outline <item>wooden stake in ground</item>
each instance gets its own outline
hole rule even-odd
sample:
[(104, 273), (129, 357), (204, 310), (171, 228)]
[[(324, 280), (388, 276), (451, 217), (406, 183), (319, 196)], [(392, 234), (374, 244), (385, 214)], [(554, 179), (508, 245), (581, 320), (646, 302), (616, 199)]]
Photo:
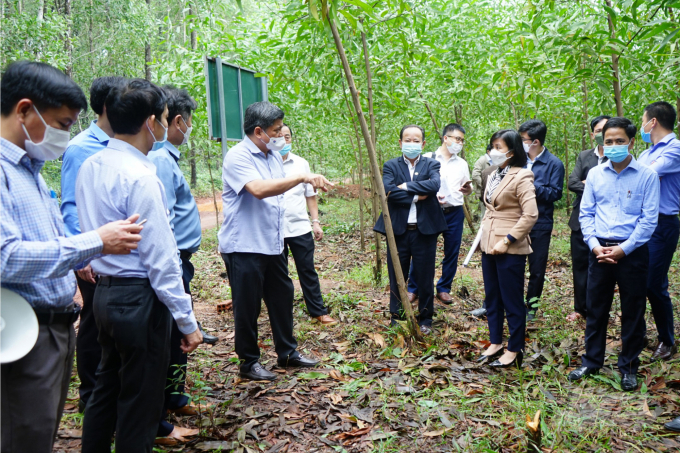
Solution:
[(539, 409), (536, 413), (533, 419), (533, 421), (527, 413), (526, 418), (527, 432), (528, 436), (527, 451), (529, 453), (541, 453), (541, 440), (542, 436), (540, 422), (540, 415), (541, 413)]
[[(325, 10), (325, 18), (328, 22), (333, 36), (336, 47), (350, 91), (352, 100), (368, 152), (375, 184), (380, 198), (384, 220), (388, 246), (391, 256), (397, 280), (398, 292), (407, 321), (410, 333), (417, 340), (421, 340), (422, 336), (411, 306), (408, 299), (407, 289), (400, 263), (387, 203), (387, 199), (379, 170), (375, 148), (369, 132), (368, 127), (359, 99), (354, 80), (337, 27), (329, 12)], [(392, 292), (396, 288), (391, 288)]]

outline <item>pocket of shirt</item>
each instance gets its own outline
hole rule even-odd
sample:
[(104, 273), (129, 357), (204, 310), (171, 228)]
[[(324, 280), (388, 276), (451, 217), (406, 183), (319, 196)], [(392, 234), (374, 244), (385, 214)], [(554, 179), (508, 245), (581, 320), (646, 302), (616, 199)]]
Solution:
[(630, 194), (630, 197), (626, 196), (624, 199), (623, 207), (623, 211), (627, 214), (632, 215), (640, 215), (643, 199), (643, 194)]

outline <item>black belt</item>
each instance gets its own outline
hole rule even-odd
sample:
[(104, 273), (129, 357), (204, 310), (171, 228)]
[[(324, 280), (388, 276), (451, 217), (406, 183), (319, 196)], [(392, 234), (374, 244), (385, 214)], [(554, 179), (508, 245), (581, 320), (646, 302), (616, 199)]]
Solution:
[(450, 206), (448, 207), (443, 207), (442, 210), (444, 214), (447, 214), (453, 212), (457, 210), (462, 209), (462, 206)]
[(190, 260), (193, 254), (190, 252), (186, 250), (181, 250), (179, 251), (180, 255), (179, 255), (181, 259)]
[(80, 305), (74, 304), (68, 305), (70, 306), (52, 309), (44, 308), (34, 308), (35, 313), (40, 325), (50, 325), (59, 324), (66, 325), (73, 324), (78, 319), (81, 309)]
[(598, 238), (597, 239), (602, 247), (610, 247), (617, 246), (626, 241), (624, 240), (614, 240)]
[(407, 224), (407, 230), (417, 230), (417, 224)]
[(134, 278), (132, 277), (128, 278), (101, 276), (98, 281), (98, 285), (109, 286), (134, 286), (139, 285), (146, 286), (150, 286), (150, 280), (147, 278)]

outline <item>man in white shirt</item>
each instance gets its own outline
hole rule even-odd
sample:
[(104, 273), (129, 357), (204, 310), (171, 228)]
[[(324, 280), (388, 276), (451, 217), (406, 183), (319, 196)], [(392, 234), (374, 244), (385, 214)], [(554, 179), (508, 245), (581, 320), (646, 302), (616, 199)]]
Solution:
[[(465, 141), (465, 131), (462, 126), (454, 123), (446, 125), (442, 134), (442, 144), (436, 152), (428, 154), (427, 157), (435, 159), (440, 163), (441, 187), (437, 195), (441, 207), (445, 217), (448, 229), (442, 233), (444, 240), (444, 258), (442, 262), (442, 275), (436, 286), (437, 299), (446, 304), (452, 304), (452, 299), (450, 294), (452, 283), (456, 273), (458, 259), (465, 219), (463, 207), (464, 197), (472, 192), (469, 168), (467, 162), (457, 155), (462, 151)], [(408, 289), (409, 297), (412, 301), (417, 298), (418, 290), (413, 266), (411, 266)]]
[(91, 262), (92, 270), (99, 276), (93, 302), (93, 310), (99, 331), (98, 340), (102, 347), (102, 357), (98, 368), (96, 385), (86, 407), (83, 425), (82, 453), (93, 453), (110, 450), (111, 436), (115, 430), (115, 448), (117, 452), (144, 453), (152, 451), (164, 400), (164, 392), (170, 355), (170, 336), (173, 317), (183, 336), (181, 348), (185, 353), (193, 351), (202, 341), (191, 305), (191, 296), (185, 293), (177, 245), (170, 226), (164, 188), (156, 173), (156, 168), (147, 156), (150, 150), (163, 146), (167, 136), (167, 96), (162, 89), (145, 80), (132, 79), (122, 86), (113, 88), (107, 97), (106, 109), (114, 137), (110, 139), (107, 148), (88, 158), (81, 167), (76, 182), (76, 203), (82, 232), (90, 231), (114, 218), (126, 218), (131, 212), (138, 213), (144, 224), (144, 233), (137, 249), (129, 255), (116, 257), (106, 256)]
[[(302, 183), (284, 193), (284, 255), (288, 257), (289, 249), (293, 256), (304, 298), (309, 314), (315, 321), (324, 326), (331, 326), (337, 324), (336, 320), (329, 316), (322, 297), (318, 275), (314, 266), (314, 240), (320, 241), (323, 237), (323, 231), (320, 225), (316, 192), (311, 185)], [(311, 173), (308, 162), (303, 158), (291, 152), (292, 146), (292, 131), (290, 126), (284, 124), (282, 131), (286, 144), (280, 152), (282, 157), (284, 170), (286, 177), (301, 174)], [(310, 225), (308, 210), (311, 215), (313, 223)]]

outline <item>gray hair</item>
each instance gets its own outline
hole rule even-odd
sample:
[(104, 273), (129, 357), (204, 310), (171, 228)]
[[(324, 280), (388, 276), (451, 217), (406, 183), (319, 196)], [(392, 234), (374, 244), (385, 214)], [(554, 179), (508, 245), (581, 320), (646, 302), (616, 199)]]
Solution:
[(258, 126), (263, 129), (266, 129), (272, 126), (276, 120), (283, 120), (285, 114), (282, 110), (273, 104), (267, 101), (262, 101), (250, 105), (246, 110), (244, 116), (244, 132), (246, 135), (250, 135), (254, 133), (254, 129)]

